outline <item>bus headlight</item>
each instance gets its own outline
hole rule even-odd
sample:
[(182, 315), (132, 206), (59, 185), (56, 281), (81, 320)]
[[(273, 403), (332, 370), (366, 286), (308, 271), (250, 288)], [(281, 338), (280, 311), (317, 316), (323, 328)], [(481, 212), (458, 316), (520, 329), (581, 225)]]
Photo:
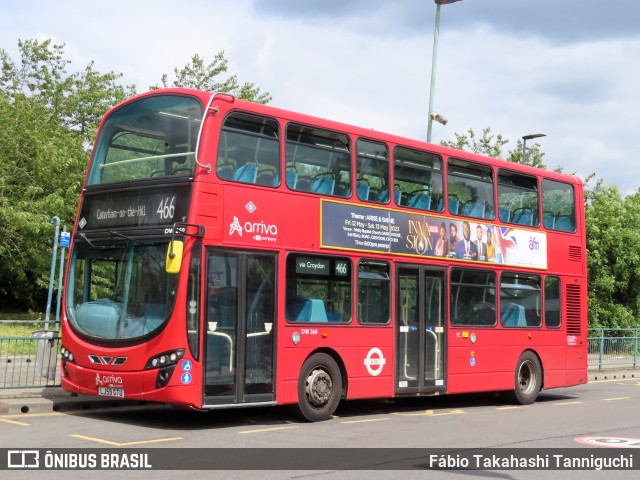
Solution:
[(152, 369), (174, 365), (181, 359), (183, 358), (186, 350), (184, 349), (175, 350), (166, 352), (157, 355), (149, 359), (144, 369)]
[(75, 361), (75, 357), (72, 352), (62, 345), (61, 344), (60, 352), (63, 362), (67, 362), (76, 363)]

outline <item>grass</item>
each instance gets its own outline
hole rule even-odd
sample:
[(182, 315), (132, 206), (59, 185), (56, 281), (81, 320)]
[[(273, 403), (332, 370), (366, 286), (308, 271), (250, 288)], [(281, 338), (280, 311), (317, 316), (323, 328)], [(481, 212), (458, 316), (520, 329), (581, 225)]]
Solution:
[[(18, 337), (31, 336), (33, 332), (44, 329), (44, 323), (8, 323), (0, 322), (0, 337)], [(50, 328), (54, 326), (50, 321)]]
[[(37, 341), (31, 339), (33, 333), (44, 329), (44, 323), (41, 319), (43, 315), (38, 313), (30, 312), (23, 313), (7, 312), (0, 312), (0, 320), (19, 320), (22, 322), (8, 322), (0, 321), (0, 357), (10, 357), (22, 355), (35, 355)], [(55, 318), (49, 322), (49, 329), (54, 328)], [(28, 338), (15, 338), (7, 339), (7, 337), (30, 337)], [(32, 319), (34, 322), (27, 322)]]

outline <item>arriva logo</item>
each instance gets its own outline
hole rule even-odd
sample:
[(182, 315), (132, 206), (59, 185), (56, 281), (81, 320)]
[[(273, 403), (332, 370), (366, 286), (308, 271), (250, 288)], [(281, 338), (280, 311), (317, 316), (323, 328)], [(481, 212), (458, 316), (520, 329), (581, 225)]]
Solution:
[(259, 241), (264, 240), (274, 241), (278, 234), (278, 225), (268, 224), (262, 221), (260, 222), (245, 222), (243, 226), (235, 215), (233, 221), (230, 225), (229, 234), (231, 237), (235, 233), (242, 237), (244, 232), (252, 234), (254, 239)]
[(233, 221), (230, 225), (230, 229), (229, 233), (230, 237), (234, 232), (237, 232), (239, 236), (242, 236), (243, 232), (242, 226), (241, 226), (237, 216), (234, 216), (234, 220)]
[(105, 375), (101, 376), (98, 372), (98, 374), (96, 374), (96, 386), (102, 386), (106, 384), (111, 385), (115, 384), (122, 385), (123, 381), (121, 377), (113, 375)]

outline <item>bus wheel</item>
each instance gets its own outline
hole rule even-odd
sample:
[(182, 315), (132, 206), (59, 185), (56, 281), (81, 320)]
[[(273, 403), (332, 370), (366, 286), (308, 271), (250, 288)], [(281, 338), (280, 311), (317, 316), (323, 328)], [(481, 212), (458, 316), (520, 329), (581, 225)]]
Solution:
[(336, 409), (341, 398), (342, 384), (340, 369), (331, 356), (323, 353), (317, 353), (308, 358), (302, 366), (298, 383), (298, 403), (295, 407), (295, 413), (304, 419), (310, 421), (320, 421), (329, 419)]
[(521, 405), (528, 405), (533, 403), (536, 399), (541, 389), (542, 377), (542, 372), (539, 360), (535, 354), (529, 351), (525, 351), (520, 357), (518, 361), (515, 373), (515, 379), (514, 400)]

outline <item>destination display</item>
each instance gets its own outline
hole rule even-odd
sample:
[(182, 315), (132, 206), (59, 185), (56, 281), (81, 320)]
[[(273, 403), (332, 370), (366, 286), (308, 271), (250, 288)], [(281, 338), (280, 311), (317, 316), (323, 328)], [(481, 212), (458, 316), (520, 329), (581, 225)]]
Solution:
[(175, 186), (170, 188), (128, 191), (89, 194), (85, 195), (78, 223), (78, 231), (123, 227), (140, 227), (149, 226), (172, 225), (176, 222), (186, 222), (190, 199), (190, 186)]
[(336, 248), (423, 257), (444, 258), (547, 269), (547, 237), (545, 232), (509, 227), (496, 226), (479, 219), (463, 220), (364, 206), (326, 200), (321, 200), (321, 246), (325, 248)]

